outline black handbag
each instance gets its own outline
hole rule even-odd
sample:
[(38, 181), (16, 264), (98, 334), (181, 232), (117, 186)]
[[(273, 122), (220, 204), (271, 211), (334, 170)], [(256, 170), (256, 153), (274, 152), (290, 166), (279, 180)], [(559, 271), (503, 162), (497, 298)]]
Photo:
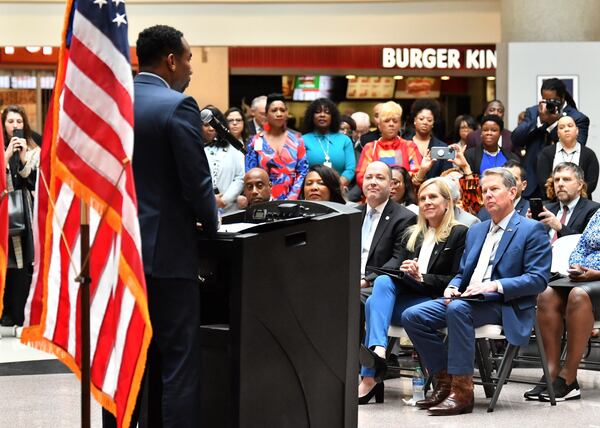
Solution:
[(20, 236), (25, 232), (26, 228), (26, 223), (25, 225), (26, 217), (24, 203), (23, 192), (20, 188), (7, 193), (8, 201), (9, 227), (9, 236)]

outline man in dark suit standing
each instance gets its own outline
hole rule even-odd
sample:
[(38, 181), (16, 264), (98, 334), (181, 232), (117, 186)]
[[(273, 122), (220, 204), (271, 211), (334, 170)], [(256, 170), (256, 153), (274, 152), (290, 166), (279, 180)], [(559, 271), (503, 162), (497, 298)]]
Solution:
[[(525, 168), (518, 162), (513, 160), (509, 160), (502, 166), (508, 169), (514, 176), (516, 180), (517, 186), (516, 185), (517, 191), (514, 206), (515, 211), (522, 216), (526, 216), (527, 212), (529, 209), (529, 201), (522, 196), (523, 191), (527, 188), (527, 180)], [(484, 205), (480, 210), (476, 216), (482, 221), (491, 219), (488, 212)]]
[(267, 96), (263, 95), (254, 98), (251, 103), (251, 112), (253, 117), (247, 121), (247, 125), (250, 138), (262, 131), (264, 126), (266, 122), (266, 106)]
[(577, 110), (574, 100), (567, 90), (565, 84), (559, 79), (554, 78), (544, 80), (541, 89), (541, 100), (537, 105), (527, 108), (524, 120), (513, 130), (512, 141), (514, 149), (526, 151), (523, 163), (526, 169), (529, 184), (524, 194), (527, 199), (534, 197), (541, 197), (544, 192), (544, 183), (539, 183), (537, 177), (537, 163), (539, 155), (543, 148), (558, 141), (557, 122), (560, 117), (568, 115), (574, 119), (579, 131), (577, 141), (583, 145), (586, 144), (590, 122), (589, 118)]
[[(407, 309), (402, 315), (402, 323), (430, 373), (443, 382), (438, 382), (431, 396), (416, 403), (418, 407), (429, 409), (431, 415), (451, 415), (472, 412), (474, 401), (472, 373), (474, 368), (475, 346), (475, 328), (488, 324), (500, 324), (509, 343), (520, 346), (528, 343), (535, 318), (536, 295), (545, 289), (549, 278), (552, 254), (546, 233), (542, 225), (519, 215), (514, 211), (513, 203), (516, 196), (516, 181), (512, 173), (503, 168), (490, 168), (485, 171), (481, 181), (483, 198), (492, 219), (472, 226), (467, 233), (465, 248), (458, 273), (450, 282), (444, 293), (445, 298), (423, 303)], [(474, 302), (452, 298), (473, 296), (481, 293), (496, 293), (497, 301)], [(439, 330), (448, 327), (447, 344), (439, 335)]]
[(586, 185), (584, 179), (584, 175), (583, 171), (578, 165), (568, 162), (564, 162), (559, 164), (554, 168), (552, 176), (555, 194), (558, 201), (546, 204), (542, 213), (540, 213), (540, 220), (548, 229), (551, 242), (563, 236), (583, 233), (583, 231), (591, 218), (600, 207), (599, 203), (589, 200), (584, 194)]
[(199, 427), (199, 388), (200, 384), (199, 361), (199, 304), (197, 223), (201, 223), (204, 232), (210, 234), (216, 232), (218, 219), (209, 166), (204, 153), (200, 128), (201, 121), (198, 106), (194, 99), (182, 94), (189, 83), (192, 72), (190, 48), (182, 33), (170, 27), (160, 25), (145, 29), (139, 35), (137, 44), (140, 72), (135, 79), (134, 130), (135, 146), (133, 158), (133, 168), (138, 199), (144, 269), (146, 277), (150, 317), (153, 329), (153, 338), (149, 349), (146, 376), (149, 390), (147, 420), (150, 426), (173, 427)]
[(402, 235), (409, 226), (416, 223), (416, 216), (411, 211), (389, 199), (390, 192), (391, 172), (389, 166), (382, 162), (376, 161), (368, 164), (363, 181), (363, 191), (366, 196), (367, 203), (363, 209), (363, 221), (361, 233), (361, 302), (365, 302), (372, 292), (372, 286), (377, 274), (365, 270), (366, 266), (371, 266), (398, 269), (402, 261), (400, 260)]

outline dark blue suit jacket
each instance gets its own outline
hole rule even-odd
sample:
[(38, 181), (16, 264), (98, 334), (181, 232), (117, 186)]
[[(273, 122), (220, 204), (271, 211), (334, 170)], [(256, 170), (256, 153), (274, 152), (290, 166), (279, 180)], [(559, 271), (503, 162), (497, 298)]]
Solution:
[[(502, 307), (502, 323), (505, 336), (510, 343), (519, 346), (527, 345), (535, 320), (536, 295), (545, 289), (550, 276), (552, 253), (547, 233), (542, 224), (514, 213), (499, 243), (493, 263), (491, 280), (499, 280), (503, 288), (504, 300)], [(465, 249), (458, 274), (453, 278), (449, 285), (453, 285), (464, 291), (468, 286), (478, 261), (485, 239), (490, 227), (490, 220), (471, 226), (467, 234)]]
[[(532, 197), (541, 197), (544, 192), (544, 183), (538, 183), (537, 172), (537, 164), (539, 155), (543, 148), (550, 144), (550, 141), (554, 143), (558, 141), (557, 129), (556, 127), (548, 134), (546, 130), (549, 125), (543, 124), (538, 128), (538, 106), (537, 105), (527, 108), (525, 118), (512, 133), (512, 141), (514, 149), (525, 148), (526, 152), (523, 164), (527, 172), (528, 185), (524, 192), (524, 196), (528, 199)], [(570, 116), (574, 119), (579, 129), (578, 140), (582, 145), (586, 145), (590, 121), (589, 118), (574, 108), (566, 105), (562, 114)]]
[(194, 99), (169, 88), (158, 77), (150, 75), (138, 75), (134, 81), (134, 144), (133, 167), (139, 210), (139, 219), (142, 241), (142, 255), (145, 274), (158, 278), (197, 279), (199, 260), (197, 242), (196, 222), (200, 222), (207, 233), (215, 233), (218, 222), (216, 205), (208, 162), (203, 147), (200, 131), (201, 121), (198, 107)]

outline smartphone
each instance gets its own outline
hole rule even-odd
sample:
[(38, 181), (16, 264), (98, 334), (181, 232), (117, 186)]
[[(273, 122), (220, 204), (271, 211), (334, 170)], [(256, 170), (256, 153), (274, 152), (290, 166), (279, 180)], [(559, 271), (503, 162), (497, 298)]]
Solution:
[(540, 219), (539, 215), (544, 209), (541, 198), (532, 198), (529, 200), (530, 204), (530, 208), (532, 216), (532, 219), (540, 221)]
[(24, 138), (24, 130), (22, 129), (13, 129), (13, 137), (22, 138)]
[(571, 268), (567, 269), (567, 271), (570, 276), (578, 276), (583, 274), (583, 271), (575, 268)]
[(456, 154), (454, 148), (446, 146), (447, 147), (435, 147), (431, 148), (431, 155), (432, 159), (442, 160), (446, 160), (455, 159)]

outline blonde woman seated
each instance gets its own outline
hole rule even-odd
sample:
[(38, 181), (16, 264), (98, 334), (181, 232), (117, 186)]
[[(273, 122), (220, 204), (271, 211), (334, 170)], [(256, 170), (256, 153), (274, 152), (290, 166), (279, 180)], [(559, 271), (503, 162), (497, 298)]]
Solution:
[(373, 293), (365, 303), (366, 327), (365, 345), (361, 350), (362, 380), (359, 386), (359, 404), (367, 404), (374, 395), (377, 402), (383, 402), (384, 388), (382, 378), (385, 372), (385, 354), (388, 340), (387, 333), (390, 324), (400, 325), (402, 314), (408, 307), (442, 296), (448, 283), (458, 271), (461, 257), (464, 249), (467, 227), (457, 222), (454, 217), (454, 208), (450, 190), (444, 178), (435, 177), (426, 181), (420, 187), (418, 196), (419, 212), (417, 224), (408, 229), (403, 240), (400, 270), (417, 282), (420, 287), (420, 292), (386, 275), (378, 276), (374, 283)]

